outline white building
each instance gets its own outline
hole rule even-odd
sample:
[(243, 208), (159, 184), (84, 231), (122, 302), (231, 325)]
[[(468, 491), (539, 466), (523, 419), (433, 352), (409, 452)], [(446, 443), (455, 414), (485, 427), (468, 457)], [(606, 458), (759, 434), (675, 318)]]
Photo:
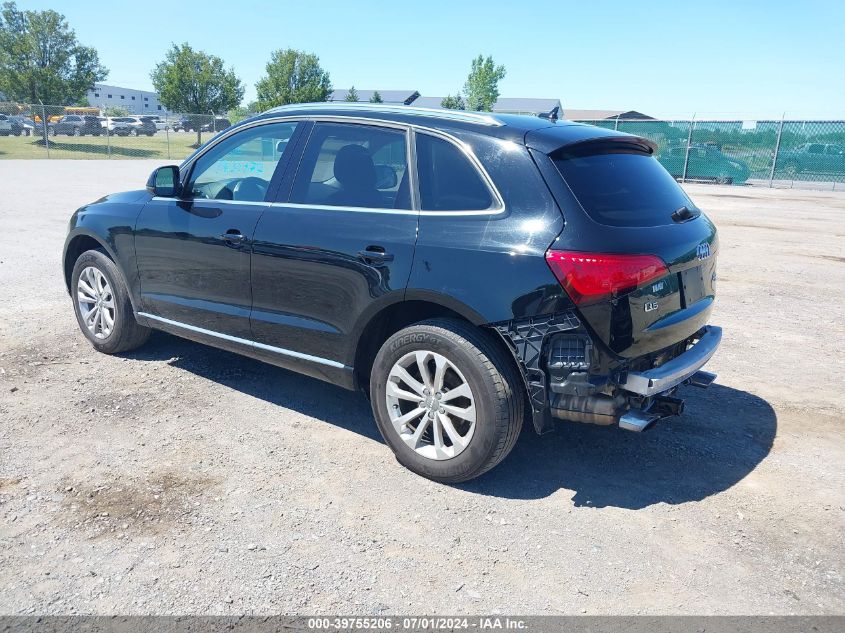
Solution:
[(159, 102), (159, 98), (156, 92), (125, 88), (101, 83), (97, 83), (87, 93), (87, 99), (90, 106), (101, 108), (117, 106), (122, 107), (132, 114), (161, 114), (166, 111), (165, 107)]

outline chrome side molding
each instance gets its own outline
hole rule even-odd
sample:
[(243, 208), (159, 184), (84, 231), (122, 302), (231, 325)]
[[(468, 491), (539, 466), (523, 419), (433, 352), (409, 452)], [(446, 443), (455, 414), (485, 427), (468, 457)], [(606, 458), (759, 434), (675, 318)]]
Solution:
[(342, 369), (346, 367), (343, 363), (295, 351), (268, 345), (262, 343), (217, 332), (144, 312), (138, 312), (138, 316), (157, 322), (205, 335), (282, 355)]

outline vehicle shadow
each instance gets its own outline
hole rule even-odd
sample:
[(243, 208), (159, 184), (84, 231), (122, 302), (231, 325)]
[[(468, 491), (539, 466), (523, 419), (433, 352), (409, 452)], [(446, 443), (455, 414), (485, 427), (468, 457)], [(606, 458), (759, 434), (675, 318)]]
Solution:
[[(573, 491), (572, 501), (575, 506), (638, 509), (659, 503), (676, 504), (697, 501), (728, 489), (748, 475), (770, 452), (777, 430), (777, 415), (768, 402), (750, 393), (715, 384), (708, 389), (682, 388), (688, 408), (682, 417), (663, 420), (641, 435), (612, 427), (560, 422), (554, 432), (540, 438), (527, 423), (511, 455), (484, 476), (456, 487), (471, 493), (513, 499), (535, 499), (548, 497), (562, 489)], [(155, 332), (146, 347), (125, 356), (137, 360), (169, 360), (171, 365), (252, 396), (354, 432), (377, 442), (383, 442), (372, 418), (370, 407), (363, 395), (225, 351)]]
[(504, 462), (483, 477), (463, 485), (463, 489), (484, 495), (521, 499), (544, 498), (562, 489), (573, 490), (572, 502), (575, 506), (638, 509), (658, 503), (677, 504), (700, 500), (728, 489), (748, 475), (770, 452), (777, 431), (777, 415), (768, 402), (750, 393), (713, 383), (707, 391), (683, 386), (680, 395), (687, 400), (684, 416), (665, 419), (643, 433), (632, 433), (618, 428), (560, 422), (555, 432), (541, 437), (531, 428), (524, 429), (514, 450)]
[(154, 331), (148, 343), (139, 350), (125, 354), (126, 358), (144, 361), (169, 361), (170, 365), (245, 394), (343, 428), (378, 442), (383, 442), (373, 419), (369, 404), (364, 396), (325, 382), (230, 352), (200, 344), (159, 331)]
[[(110, 155), (138, 158), (154, 158), (161, 157), (159, 150), (124, 146), (107, 143), (105, 136), (95, 137), (98, 141), (84, 142), (65, 142), (53, 140), (57, 137), (50, 136), (49, 141), (49, 147), (51, 151), (66, 152), (73, 154), (98, 154), (106, 158)], [(36, 139), (30, 143), (45, 149), (44, 139)], [(129, 137), (119, 137), (123, 139)]]

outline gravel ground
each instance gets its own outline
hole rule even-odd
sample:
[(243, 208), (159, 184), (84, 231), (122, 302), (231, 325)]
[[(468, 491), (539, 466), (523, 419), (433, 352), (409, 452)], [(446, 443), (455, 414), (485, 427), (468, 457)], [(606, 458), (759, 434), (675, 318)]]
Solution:
[(843, 578), (845, 519), (845, 410), (842, 403), (845, 345), (845, 228), (845, 194), (690, 185), (691, 194), (719, 225), (721, 238), (719, 297), (713, 321), (725, 328), (723, 347), (709, 366), (720, 378), (709, 391), (687, 388), (687, 413), (642, 435), (572, 423), (541, 439), (527, 429), (507, 461), (476, 482), (454, 487), (429, 483), (400, 467), (379, 438), (364, 396), (237, 356), (158, 333), (143, 350), (119, 358), (96, 354), (79, 333), (60, 274), (60, 254), (71, 210), (110, 191), (141, 187), (154, 162), (0, 161), (4, 194), (0, 200), (0, 318), (0, 614), (84, 614), (292, 613), (759, 614), (845, 613)]

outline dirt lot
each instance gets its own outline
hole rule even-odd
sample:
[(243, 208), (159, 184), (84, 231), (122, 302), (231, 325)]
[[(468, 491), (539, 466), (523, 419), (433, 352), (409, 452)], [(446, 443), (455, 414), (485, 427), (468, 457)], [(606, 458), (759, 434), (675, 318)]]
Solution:
[(597, 613), (782, 614), (845, 613), (845, 407), (842, 402), (845, 370), (845, 194), (701, 186), (688, 188), (721, 229), (719, 297), (713, 322), (724, 326), (724, 345), (710, 365), (720, 380), (706, 392), (687, 388), (687, 414), (643, 434), (572, 424), (543, 439), (526, 430), (509, 459), (480, 480), (453, 488), (420, 479), (398, 465), (381, 442), (363, 396), (220, 351), (157, 334), (144, 350), (118, 358), (96, 354), (78, 331), (60, 275), (60, 253), (68, 216), (74, 208), (107, 192), (142, 186), (153, 162), (47, 162), (0, 161), (0, 282), (5, 300), (0, 303), (0, 613), (485, 613)]

